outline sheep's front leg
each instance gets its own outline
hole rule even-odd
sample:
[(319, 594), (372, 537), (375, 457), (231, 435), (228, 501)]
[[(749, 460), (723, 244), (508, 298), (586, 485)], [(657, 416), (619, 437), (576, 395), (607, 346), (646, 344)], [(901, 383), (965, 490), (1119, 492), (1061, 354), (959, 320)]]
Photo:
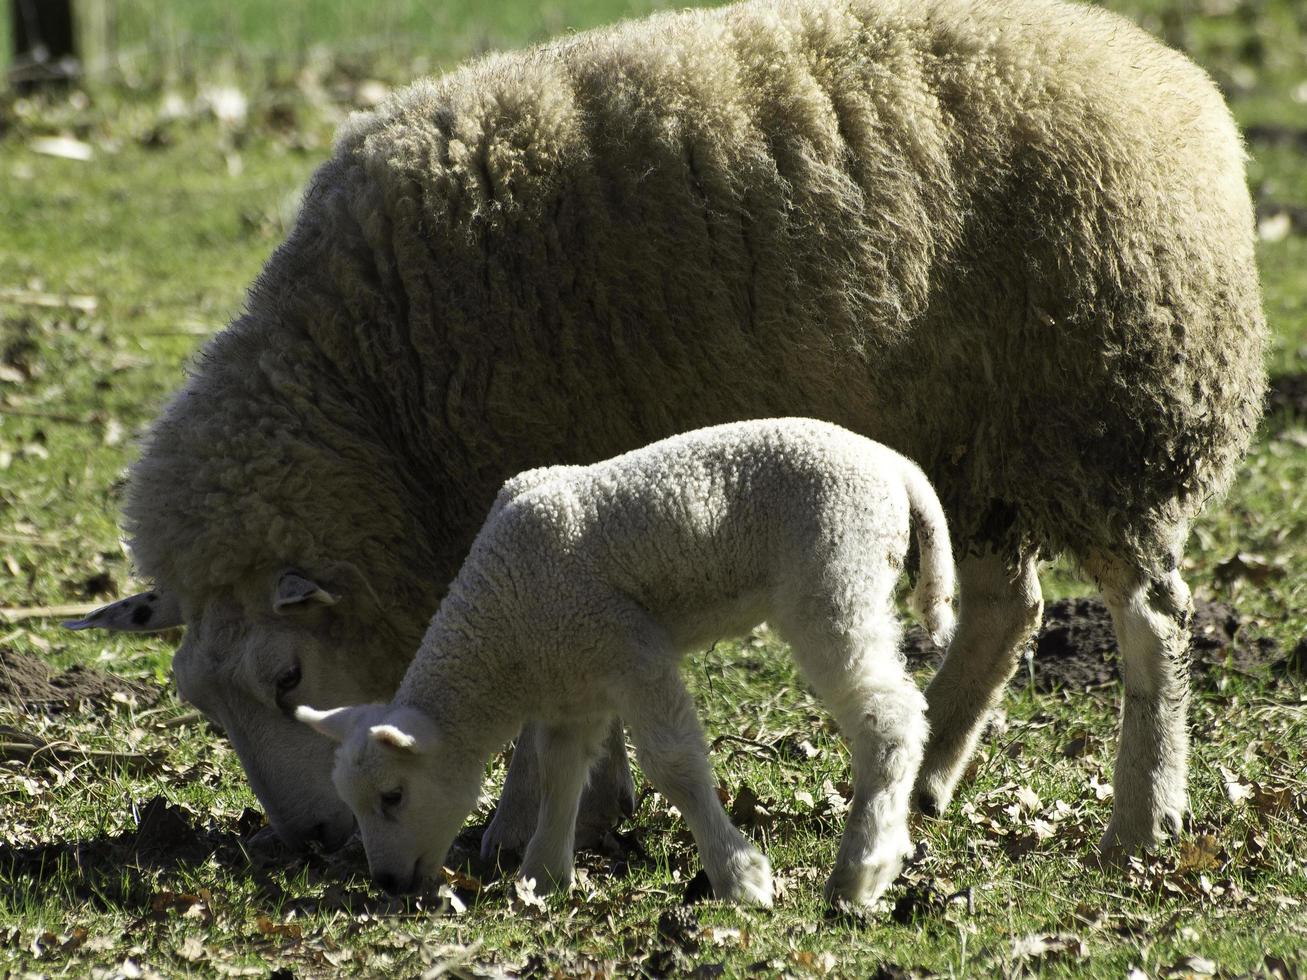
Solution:
[[(515, 744), (502, 793), (493, 818), (483, 835), (481, 849), (482, 859), (491, 860), (498, 854), (521, 854), (534, 833), (539, 805), (538, 725), (528, 724), (522, 730)], [(576, 847), (595, 847), (602, 841), (606, 833), (634, 811), (635, 794), (621, 718), (613, 718), (603, 751), (593, 764), (582, 797), (575, 834)]]
[(572, 882), (574, 839), (577, 813), (590, 762), (597, 752), (607, 729), (606, 720), (587, 719), (573, 724), (541, 726), (537, 728), (535, 743), (538, 755), (540, 800), (535, 832), (527, 847), (519, 874), (521, 879), (533, 879), (537, 891), (541, 893), (555, 889), (565, 890)]
[(1114, 780), (1114, 810), (1100, 848), (1105, 857), (1113, 860), (1180, 830), (1187, 807), (1186, 785), (1188, 746), (1186, 720), (1189, 695), (1188, 667), (1190, 592), (1178, 573), (1174, 571), (1151, 583), (1141, 576), (1129, 579), (1124, 587), (1104, 584), (1104, 596), (1112, 616), (1121, 653), (1124, 687), (1121, 729)]
[(689, 694), (671, 662), (663, 669), (633, 672), (623, 708), (643, 767), (654, 786), (681, 812), (694, 837), (716, 897), (770, 907), (774, 896), (769, 860), (731, 823), (717, 795), (703, 732)]

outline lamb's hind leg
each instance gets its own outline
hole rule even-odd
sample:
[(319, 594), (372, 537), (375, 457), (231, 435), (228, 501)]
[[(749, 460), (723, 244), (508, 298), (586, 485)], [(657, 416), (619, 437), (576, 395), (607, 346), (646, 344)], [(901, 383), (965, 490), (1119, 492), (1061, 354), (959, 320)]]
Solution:
[(1113, 858), (1160, 840), (1167, 832), (1179, 832), (1187, 805), (1187, 734), (1189, 623), (1192, 608), (1189, 590), (1176, 570), (1154, 578), (1130, 570), (1121, 563), (1089, 562), (1089, 569), (1100, 584), (1113, 619), (1121, 655), (1124, 689), (1121, 727), (1114, 781), (1114, 810), (1100, 848), (1106, 857)]
[(884, 622), (835, 639), (810, 636), (796, 638), (795, 652), (807, 678), (831, 710), (851, 748), (854, 792), (833, 873), (825, 886), (826, 900), (833, 905), (865, 906), (874, 902), (897, 876), (911, 848), (908, 829), (909, 799), (926, 740), (925, 700), (907, 672), (897, 651), (898, 630), (886, 609)]
[(1008, 562), (993, 554), (963, 559), (958, 566), (960, 600), (957, 628), (944, 661), (926, 691), (930, 736), (914, 793), (915, 803), (923, 812), (938, 813), (948, 804), (991, 710), (1002, 695), (1003, 686), (1015, 671), (1021, 651), (1039, 626), (1043, 605), (1034, 556), (1021, 563)]

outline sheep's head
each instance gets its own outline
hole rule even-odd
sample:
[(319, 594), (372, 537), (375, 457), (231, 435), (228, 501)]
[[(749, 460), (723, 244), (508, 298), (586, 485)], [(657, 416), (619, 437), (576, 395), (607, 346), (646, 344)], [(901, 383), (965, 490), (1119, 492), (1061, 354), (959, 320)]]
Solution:
[(140, 632), (186, 625), (186, 634), (172, 662), (179, 693), (226, 732), (278, 836), (293, 848), (314, 840), (329, 848), (341, 845), (353, 832), (353, 817), (330, 783), (335, 745), (293, 719), (294, 708), (303, 703), (332, 706), (390, 697), (416, 644), (398, 642), (380, 616), (365, 579), (350, 566), (339, 564), (312, 571), (280, 565), (236, 585), (197, 593), (164, 589), (121, 600), (67, 625), (73, 629), (94, 628)]
[(431, 719), (413, 707), (371, 704), (321, 711), (302, 706), (295, 711), (296, 718), (339, 743), (333, 775), (336, 790), (354, 814), (367, 853), (371, 875), (377, 884), (392, 893), (413, 891), (440, 868), (455, 837), (478, 798), (483, 770), (480, 761), (452, 740), (443, 737)]

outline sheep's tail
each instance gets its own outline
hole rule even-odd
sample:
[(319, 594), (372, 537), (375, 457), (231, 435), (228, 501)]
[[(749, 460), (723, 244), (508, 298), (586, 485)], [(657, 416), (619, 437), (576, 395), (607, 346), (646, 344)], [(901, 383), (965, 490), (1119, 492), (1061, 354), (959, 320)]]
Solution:
[(922, 471), (916, 465), (904, 460), (903, 475), (909, 503), (912, 524), (918, 546), (919, 564), (917, 581), (909, 600), (909, 606), (924, 626), (937, 646), (945, 647), (951, 638), (956, 624), (953, 602), (955, 587), (955, 570), (945, 514), (933, 488)]

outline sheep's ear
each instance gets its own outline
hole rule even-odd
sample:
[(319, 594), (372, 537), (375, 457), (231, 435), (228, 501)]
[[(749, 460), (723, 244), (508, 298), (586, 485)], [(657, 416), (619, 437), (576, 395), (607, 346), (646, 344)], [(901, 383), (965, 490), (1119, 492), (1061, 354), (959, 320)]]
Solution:
[(281, 576), (274, 594), (272, 604), (274, 612), (282, 613), (304, 604), (312, 604), (335, 605), (339, 600), (339, 596), (329, 592), (317, 583), (293, 571), (287, 571)]
[(379, 744), (415, 754), (423, 754), (431, 751), (437, 743), (437, 736), (435, 728), (430, 719), (417, 710), (410, 708), (400, 708), (390, 712), (386, 722), (374, 725), (369, 730), (369, 736)]
[(165, 591), (152, 591), (130, 596), (99, 608), (81, 619), (65, 621), (61, 624), (67, 629), (78, 630), (94, 628), (126, 632), (155, 632), (182, 626), (184, 622), (178, 597)]
[(359, 723), (361, 714), (371, 709), (371, 705), (359, 705), (342, 707), (320, 711), (302, 704), (295, 709), (295, 718), (336, 742), (343, 742), (349, 737)]

